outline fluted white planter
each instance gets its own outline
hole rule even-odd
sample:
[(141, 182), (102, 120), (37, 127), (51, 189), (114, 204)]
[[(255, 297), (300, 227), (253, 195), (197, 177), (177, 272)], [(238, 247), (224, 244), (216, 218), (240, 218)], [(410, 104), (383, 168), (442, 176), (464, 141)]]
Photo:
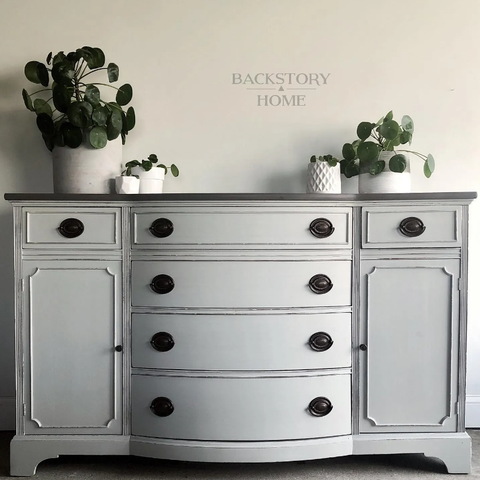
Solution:
[(52, 152), (53, 170), (53, 181), (54, 193), (86, 193), (107, 194), (115, 192), (115, 177), (121, 173), (122, 157), (122, 147), (121, 138), (108, 142), (104, 148), (96, 149), (85, 143), (76, 148), (55, 146)]
[(307, 184), (306, 193), (341, 193), (340, 165), (338, 163), (335, 167), (331, 167), (327, 162), (319, 161), (321, 162), (309, 162), (307, 169)]
[(131, 174), (139, 177), (140, 183), (139, 189), (139, 193), (162, 193), (163, 189), (163, 185), (165, 173), (164, 169), (160, 167), (153, 167), (151, 170), (147, 171), (140, 167), (133, 167), (131, 170)]
[(410, 165), (407, 157), (407, 167), (405, 171), (401, 173), (392, 172), (388, 166), (389, 161), (392, 156), (396, 154), (395, 152), (381, 152), (379, 156), (379, 160), (384, 160), (386, 164), (385, 170), (377, 175), (372, 175), (368, 173), (363, 173), (359, 175), (358, 189), (359, 193), (407, 193), (411, 191), (411, 184)]

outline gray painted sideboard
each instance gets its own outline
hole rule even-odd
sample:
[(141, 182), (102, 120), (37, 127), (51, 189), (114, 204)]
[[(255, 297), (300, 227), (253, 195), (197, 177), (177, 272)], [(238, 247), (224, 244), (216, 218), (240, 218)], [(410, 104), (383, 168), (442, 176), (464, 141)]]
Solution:
[(367, 195), (277, 194), (55, 195), (51, 194), (5, 194), (13, 206), (15, 243), (17, 430), (11, 444), (11, 476), (33, 476), (40, 461), (60, 455), (133, 455), (166, 459), (214, 462), (270, 462), (315, 459), (358, 454), (421, 453), (442, 459), (450, 473), (469, 473), (472, 444), (465, 428), (468, 206), (477, 193), (444, 193)]

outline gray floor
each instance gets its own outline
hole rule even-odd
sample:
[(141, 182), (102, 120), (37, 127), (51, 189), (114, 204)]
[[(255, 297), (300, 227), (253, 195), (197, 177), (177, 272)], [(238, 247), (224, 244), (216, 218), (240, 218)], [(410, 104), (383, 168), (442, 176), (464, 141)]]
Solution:
[[(45, 461), (39, 465), (35, 479), (98, 479), (107, 480), (120, 479), (145, 480), (149, 479), (176, 480), (192, 479), (199, 480), (270, 480), (353, 479), (357, 480), (392, 479), (429, 479), (480, 478), (480, 430), (469, 430), (473, 443), (472, 473), (468, 475), (448, 475), (442, 462), (419, 455), (360, 456), (302, 462), (266, 464), (217, 464), (189, 463), (130, 457), (83, 457), (71, 456)], [(14, 433), (0, 431), (0, 479), (13, 478), (8, 476), (9, 468), (9, 442)]]

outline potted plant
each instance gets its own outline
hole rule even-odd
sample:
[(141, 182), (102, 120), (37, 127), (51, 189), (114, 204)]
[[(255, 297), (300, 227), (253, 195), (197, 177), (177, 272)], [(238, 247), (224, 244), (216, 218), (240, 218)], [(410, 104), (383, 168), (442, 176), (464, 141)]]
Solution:
[[(23, 88), (22, 95), (26, 108), (35, 113), (37, 126), (48, 149), (52, 151), (54, 178), (54, 191), (60, 193), (107, 193), (111, 191), (110, 181), (119, 173), (122, 161), (121, 156), (121, 148), (128, 134), (135, 127), (135, 112), (133, 108), (123, 109), (132, 99), (133, 90), (130, 84), (125, 84), (117, 88), (110, 84), (119, 80), (119, 66), (110, 62), (105, 68), (105, 56), (101, 48), (85, 46), (67, 54), (61, 51), (54, 55), (49, 52), (45, 63), (30, 60), (25, 66), (25, 75), (28, 80), (43, 87), (30, 94)], [(116, 91), (115, 98), (106, 100), (102, 95), (99, 87), (106, 91), (106, 86)], [(100, 75), (105, 70), (109, 84), (99, 81)]]
[(163, 189), (164, 176), (170, 171), (174, 177), (179, 177), (179, 169), (174, 163), (169, 167), (164, 164), (158, 164), (158, 158), (156, 154), (153, 153), (148, 156), (146, 160), (142, 159), (141, 161), (136, 160), (132, 160), (126, 163), (122, 175), (126, 178), (133, 176), (139, 178), (139, 193), (162, 193)]
[(340, 163), (338, 159), (329, 154), (321, 156), (312, 156), (308, 165), (307, 172), (307, 193), (341, 193)]
[(381, 118), (377, 123), (361, 122), (357, 128), (358, 139), (351, 143), (344, 144), (342, 151), (341, 172), (348, 178), (359, 174), (359, 193), (386, 192), (401, 192), (410, 191), (410, 176), (409, 161), (405, 153), (409, 153), (418, 157), (424, 162), (423, 169), (425, 177), (430, 178), (435, 168), (435, 161), (431, 154), (426, 155), (410, 150), (397, 147), (411, 143), (414, 131), (414, 123), (410, 116), (404, 115), (400, 124), (393, 119), (393, 113), (391, 110), (386, 116)]

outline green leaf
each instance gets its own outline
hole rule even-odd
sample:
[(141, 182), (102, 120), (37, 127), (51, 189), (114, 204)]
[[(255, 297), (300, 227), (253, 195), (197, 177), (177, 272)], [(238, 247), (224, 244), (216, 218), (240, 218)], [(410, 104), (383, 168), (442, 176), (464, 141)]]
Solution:
[(60, 128), (61, 135), (62, 134), (65, 145), (71, 148), (76, 148), (82, 144), (83, 140), (83, 133), (80, 128), (75, 126), (68, 122), (63, 122)]
[(372, 130), (375, 126), (375, 125), (369, 122), (362, 122), (358, 125), (357, 130), (357, 134), (358, 138), (362, 140), (366, 140), (371, 134)]
[(310, 157), (310, 163), (315, 163), (316, 161), (316, 156), (314, 155)]
[(393, 120), (388, 120), (390, 121), (385, 121), (379, 127), (379, 132), (384, 138), (388, 140), (392, 140), (396, 138), (399, 133), (400, 129), (400, 127), (397, 122)]
[(42, 139), (43, 137), (44, 142), (47, 147), (49, 151), (52, 151), (55, 145), (54, 138), (53, 136), (49, 136), (44, 134), (42, 134)]
[(412, 136), (412, 134), (411, 133), (407, 131), (403, 131), (400, 135), (400, 142), (401, 144), (405, 144), (407, 143), (411, 144)]
[(95, 107), (99, 105), (100, 101), (100, 90), (94, 85), (90, 84), (86, 86), (85, 93), (85, 100)]
[(152, 153), (153, 154), (151, 154), (147, 157), (149, 161), (153, 162), (151, 163), (156, 163), (158, 162), (158, 158), (157, 155)]
[(53, 58), (52, 63), (54, 66), (56, 63), (63, 62), (67, 60), (67, 55), (66, 57), (63, 51), (59, 51)]
[(117, 92), (116, 97), (116, 101), (120, 106), (124, 106), (128, 104), (131, 100), (133, 96), (133, 90), (130, 84), (123, 84), (125, 85), (121, 86)]
[(53, 136), (54, 132), (55, 132), (54, 123), (52, 119), (48, 114), (44, 113), (40, 113), (37, 117), (36, 121), (37, 125), (37, 126), (42, 133), (43, 134), (49, 136)]
[(34, 109), (32, 101), (30, 96), (26, 90), (24, 89), (22, 89), (22, 97), (25, 105), (28, 110), (33, 111), (34, 111)]
[(146, 171), (150, 171), (151, 170), (153, 166), (152, 162), (151, 162), (147, 160), (142, 160), (141, 164), (142, 168)]
[(93, 111), (92, 116), (92, 120), (95, 126), (105, 126), (107, 123), (108, 118), (109, 114), (109, 110), (106, 107), (102, 106), (97, 106)]
[(59, 84), (66, 85), (72, 85), (74, 76), (75, 76), (75, 71), (74, 66), (71, 62), (67, 61), (62, 61), (64, 62), (59, 62), (54, 64), (52, 70), (52, 76), (55, 81)]
[(46, 60), (47, 65), (50, 65), (51, 63), (53, 53), (51, 52), (47, 55)]
[(434, 157), (430, 154), (428, 154), (427, 159), (424, 164), (424, 175), (428, 178), (430, 178), (435, 169), (435, 162)]
[(58, 111), (62, 113), (66, 113), (71, 103), (71, 94), (67, 87), (63, 85), (59, 84), (55, 84), (52, 89), (53, 103), (55, 107)]
[(141, 163), (137, 160), (133, 160), (128, 162), (125, 164), (126, 167), (130, 167), (141, 166)]
[(133, 129), (135, 125), (136, 121), (135, 112), (133, 108), (134, 107), (129, 107), (126, 114), (126, 130), (129, 131)]
[(119, 68), (116, 64), (112, 63), (110, 63), (107, 68), (108, 78), (110, 83), (112, 83), (118, 80), (119, 76)]
[(379, 154), (379, 148), (377, 144), (373, 142), (363, 142), (359, 144), (357, 151), (357, 155), (361, 162), (369, 163), (377, 159)]
[(385, 168), (386, 165), (385, 162), (386, 161), (380, 160), (375, 162), (370, 166), (369, 171), (369, 173), (372, 175), (377, 175), (381, 173)]
[(51, 117), (53, 113), (51, 107), (49, 103), (42, 99), (36, 98), (33, 103), (36, 114), (45, 113)]
[(400, 173), (404, 172), (407, 166), (407, 160), (404, 154), (397, 154), (393, 156), (392, 156), (389, 161), (389, 169), (393, 172)]
[(40, 84), (44, 86), (48, 86), (49, 82), (49, 77), (47, 68), (44, 64), (36, 61), (31, 61), (26, 64), (24, 71), (26, 78), (33, 83)]
[(87, 102), (73, 102), (69, 107), (66, 113), (71, 124), (81, 128), (85, 128), (91, 126), (92, 122), (91, 117), (93, 112), (93, 108), (91, 104)]
[(168, 171), (167, 167), (165, 166), (167, 165), (161, 164), (160, 164), (156, 167), (158, 168), (162, 168), (164, 170), (165, 174), (166, 175)]
[(93, 50), (94, 53), (93, 54), (95, 58), (95, 63), (96, 67), (94, 68), (100, 68), (104, 66), (105, 62), (105, 57), (104, 53), (100, 48), (96, 47), (94, 47)]
[(385, 117), (384, 118), (384, 122), (387, 121), (391, 121), (393, 118), (393, 111), (389, 111)]
[(74, 52), (69, 52), (65, 58), (64, 60), (68, 60), (69, 61), (73, 64), (75, 64), (82, 58), (80, 54), (76, 51)]
[(93, 147), (98, 149), (103, 148), (105, 147), (108, 141), (107, 134), (105, 128), (98, 126), (94, 126), (96, 127), (93, 127), (89, 134), (89, 139), (90, 143)]
[(345, 166), (344, 174), (346, 178), (350, 178), (354, 176), (359, 175), (360, 171), (359, 166), (352, 161), (353, 162), (348, 162)]
[(407, 115), (404, 115), (402, 118), (401, 125), (402, 123), (402, 128), (407, 132), (409, 132), (412, 136), (414, 132), (414, 123), (411, 117)]
[(179, 171), (178, 167), (174, 164), (172, 164), (171, 167), (171, 172), (174, 177), (178, 177), (179, 175)]
[(87, 64), (90, 69), (95, 69), (99, 68), (103, 66), (105, 62), (105, 57), (102, 50), (98, 48), (94, 48), (87, 46), (85, 46), (80, 49), (77, 49), (78, 54), (83, 57)]
[(118, 131), (117, 137), (120, 132), (121, 132), (123, 124), (122, 116), (122, 112), (116, 108), (113, 108), (108, 118), (107, 123), (107, 127), (110, 126), (111, 131)]
[(342, 148), (342, 155), (345, 160), (349, 161), (354, 160), (356, 156), (356, 152), (352, 144), (348, 143), (345, 143)]

